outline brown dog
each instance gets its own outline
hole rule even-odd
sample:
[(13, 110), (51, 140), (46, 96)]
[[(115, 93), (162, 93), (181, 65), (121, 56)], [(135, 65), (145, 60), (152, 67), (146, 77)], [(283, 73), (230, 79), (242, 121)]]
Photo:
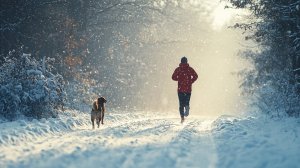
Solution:
[(103, 124), (105, 108), (104, 103), (106, 103), (107, 102), (105, 98), (103, 97), (99, 97), (98, 99), (93, 102), (93, 107), (91, 113), (91, 118), (93, 130), (95, 128), (94, 124), (95, 118), (96, 120), (96, 122), (99, 129), (100, 121), (102, 125)]

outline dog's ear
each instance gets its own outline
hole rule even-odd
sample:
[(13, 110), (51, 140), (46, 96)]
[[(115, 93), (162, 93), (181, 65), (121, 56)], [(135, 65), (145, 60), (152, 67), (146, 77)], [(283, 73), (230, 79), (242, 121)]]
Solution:
[(103, 97), (101, 97), (103, 103), (106, 103), (108, 101)]

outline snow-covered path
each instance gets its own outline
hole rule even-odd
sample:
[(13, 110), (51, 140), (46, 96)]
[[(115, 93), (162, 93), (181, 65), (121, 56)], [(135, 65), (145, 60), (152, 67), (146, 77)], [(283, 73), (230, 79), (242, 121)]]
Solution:
[(118, 117), (108, 118), (107, 123), (99, 129), (92, 130), (90, 125), (84, 125), (71, 131), (57, 133), (39, 137), (33, 140), (12, 144), (2, 147), (0, 152), (5, 155), (0, 156), (3, 166), (9, 167), (93, 167), (96, 165), (103, 167), (200, 167), (215, 167), (216, 159), (216, 152), (210, 130), (211, 120), (195, 118), (190, 118), (183, 124), (179, 124), (179, 118), (174, 116), (170, 117), (163, 116), (159, 118), (153, 115), (146, 115), (145, 117), (130, 115), (124, 118), (125, 114)]
[(300, 152), (300, 118), (288, 118), (277, 120), (261, 117), (247, 117), (221, 116), (216, 119), (206, 118), (191, 115), (184, 124), (180, 124), (179, 118), (176, 112), (170, 113), (144, 112), (113, 112), (106, 115), (105, 125), (93, 130), (87, 113), (71, 112), (63, 114), (58, 119), (38, 120), (20, 120), (12, 122), (0, 123), (0, 168), (69, 168), (84, 167), (88, 168), (99, 167), (111, 168), (156, 167), (171, 168), (176, 167), (215, 168), (251, 168), (255, 167), (262, 168), (298, 168), (300, 164), (299, 160)]

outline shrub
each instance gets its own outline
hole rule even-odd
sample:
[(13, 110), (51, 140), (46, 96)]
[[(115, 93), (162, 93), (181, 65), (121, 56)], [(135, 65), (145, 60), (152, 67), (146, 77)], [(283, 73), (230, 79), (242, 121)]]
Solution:
[(54, 75), (51, 71), (53, 70), (53, 66), (50, 65), (54, 60), (50, 58), (45, 58), (39, 62), (29, 54), (24, 54), (20, 52), (13, 51), (6, 57), (4, 62), (0, 68), (0, 116), (9, 120), (13, 120), (22, 116), (36, 118), (41, 118), (56, 117), (58, 113), (57, 108), (63, 106), (65, 94), (63, 87), (63, 77), (58, 74)]

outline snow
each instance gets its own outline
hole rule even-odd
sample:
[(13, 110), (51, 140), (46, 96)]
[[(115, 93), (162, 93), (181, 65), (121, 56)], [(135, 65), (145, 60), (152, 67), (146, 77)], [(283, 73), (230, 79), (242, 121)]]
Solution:
[(93, 167), (97, 166), (104, 167), (186, 167), (259, 167), (298, 167), (300, 150), (300, 120), (292, 118), (277, 120), (272, 120), (265, 117), (244, 117), (222, 116), (217, 119), (191, 115), (184, 124), (180, 124), (180, 120), (177, 112), (168, 113), (154, 112), (139, 112), (111, 111), (106, 114), (105, 124), (96, 129), (91, 129), (90, 118), (89, 114), (75, 111), (69, 111), (59, 114), (59, 118), (35, 120), (20, 120), (12, 122), (1, 122), (0, 127), (0, 167), (18, 168), (25, 167), (47, 167), (51, 168), (62, 167)]
[(26, 71), (27, 73), (27, 75), (37, 75), (42, 76), (43, 75), (42, 71), (38, 70), (31, 69)]
[(276, 121), (272, 120), (267, 117), (257, 117), (239, 118), (227, 116), (223, 116), (214, 121), (212, 130), (217, 150), (219, 163), (218, 161), (217, 167), (268, 167), (272, 168), (279, 167), (299, 167), (300, 151), (300, 120), (293, 118), (287, 118)]

